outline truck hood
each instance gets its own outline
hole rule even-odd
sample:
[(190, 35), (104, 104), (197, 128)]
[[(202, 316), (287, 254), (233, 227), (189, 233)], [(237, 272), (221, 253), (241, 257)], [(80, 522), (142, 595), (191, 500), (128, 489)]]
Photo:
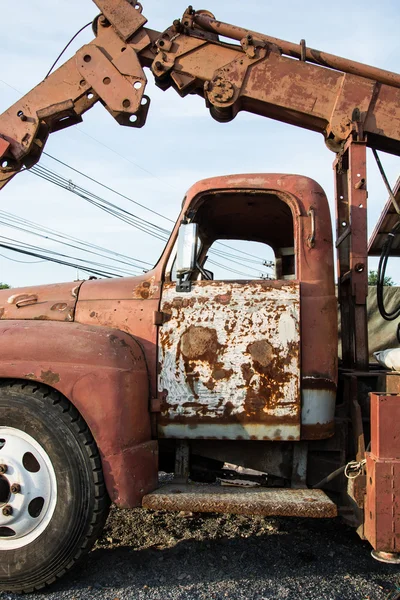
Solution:
[(77, 301), (78, 293), (83, 281), (74, 281), (76, 282), (37, 286), (0, 290), (0, 319), (20, 319), (24, 320), (29, 319), (41, 320), (64, 321), (70, 322), (74, 320), (75, 308)]

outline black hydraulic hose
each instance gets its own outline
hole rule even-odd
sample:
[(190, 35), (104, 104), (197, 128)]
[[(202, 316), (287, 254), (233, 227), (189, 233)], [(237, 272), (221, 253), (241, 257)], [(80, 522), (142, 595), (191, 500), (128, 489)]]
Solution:
[[(383, 294), (386, 270), (388, 261), (394, 241), (395, 237), (398, 233), (400, 228), (400, 220), (398, 222), (389, 234), (383, 246), (379, 262), (377, 280), (377, 302), (379, 311), (381, 315), (385, 320), (390, 321), (397, 319), (400, 315), (400, 304), (393, 311), (387, 311), (385, 307)], [(397, 338), (400, 344), (400, 322), (397, 328)]]
[(319, 489), (323, 487), (326, 483), (328, 483), (334, 479), (345, 471), (346, 465), (344, 465), (334, 471), (317, 483), (312, 486), (312, 489)]

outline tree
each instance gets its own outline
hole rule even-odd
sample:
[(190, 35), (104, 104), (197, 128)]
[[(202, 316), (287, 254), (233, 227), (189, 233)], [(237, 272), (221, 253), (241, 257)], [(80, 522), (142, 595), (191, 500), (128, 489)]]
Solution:
[(0, 289), (10, 289), (11, 287), (11, 286), (5, 283), (0, 282)]
[[(378, 277), (378, 272), (373, 270), (369, 270), (368, 281), (368, 285), (372, 286), (376, 286), (377, 285)], [(384, 286), (393, 286), (396, 284), (390, 276), (385, 276), (384, 279)]]

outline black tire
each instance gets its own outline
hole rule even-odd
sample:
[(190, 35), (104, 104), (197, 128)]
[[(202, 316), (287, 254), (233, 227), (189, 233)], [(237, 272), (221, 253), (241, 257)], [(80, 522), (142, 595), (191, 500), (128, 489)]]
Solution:
[[(7, 550), (4, 536), (3, 547), (0, 551), (0, 590), (15, 592), (31, 592), (49, 585), (69, 571), (90, 549), (101, 532), (107, 517), (110, 502), (104, 483), (99, 452), (90, 431), (75, 407), (60, 394), (41, 385), (29, 382), (7, 382), (0, 385), (0, 428), (14, 428), (11, 432), (17, 430), (24, 432), (41, 445), (51, 463), (57, 484), (55, 507), (49, 522), (38, 537), (23, 547)], [(0, 446), (0, 465), (2, 451)]]

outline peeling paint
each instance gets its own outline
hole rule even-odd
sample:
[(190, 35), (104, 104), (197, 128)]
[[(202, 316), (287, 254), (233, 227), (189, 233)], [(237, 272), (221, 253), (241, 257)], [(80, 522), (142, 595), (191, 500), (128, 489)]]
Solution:
[(60, 381), (60, 377), (58, 373), (55, 373), (49, 369), (50, 370), (44, 371), (42, 370), (40, 375), (40, 379), (45, 383), (49, 385), (53, 385), (59, 382)]
[(162, 403), (159, 425), (159, 434), (169, 436), (171, 432), (184, 427), (184, 437), (201, 437), (199, 426), (208, 423), (213, 425), (213, 431), (219, 424), (221, 433), (214, 437), (236, 438), (240, 435), (246, 438), (256, 433), (256, 439), (294, 439), (300, 435), (300, 353), (299, 320), (300, 292), (298, 282), (214, 282), (196, 282), (188, 294), (177, 293), (173, 284), (167, 284), (164, 289), (161, 310), (170, 315), (170, 319), (160, 329), (160, 363), (159, 392), (167, 392)]
[(155, 277), (153, 277), (149, 280), (141, 282), (138, 286), (134, 288), (133, 293), (133, 297), (146, 300), (155, 296), (159, 289), (159, 286), (155, 284)]

